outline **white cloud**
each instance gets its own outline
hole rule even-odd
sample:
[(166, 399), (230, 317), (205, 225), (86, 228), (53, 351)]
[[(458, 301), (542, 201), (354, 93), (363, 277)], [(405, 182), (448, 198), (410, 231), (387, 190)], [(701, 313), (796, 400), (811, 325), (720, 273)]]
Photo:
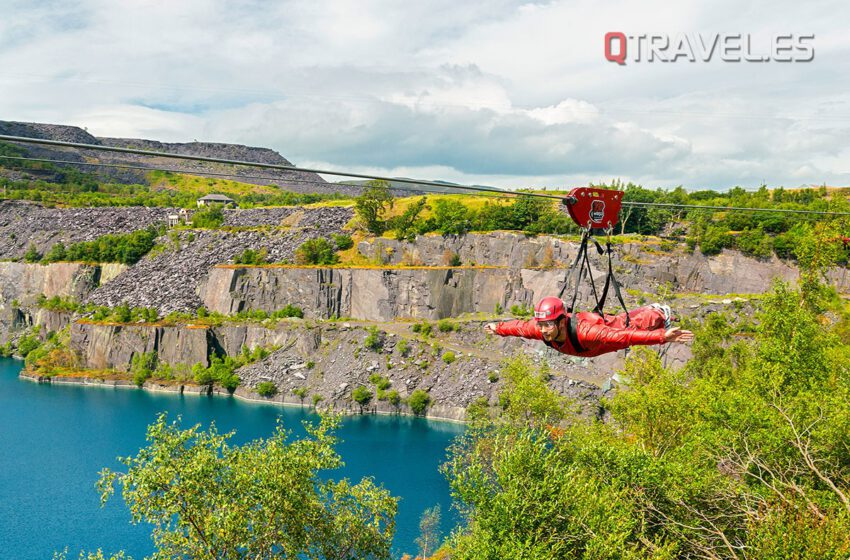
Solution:
[[(270, 146), (292, 161), (394, 174), (508, 186), (577, 184), (620, 177), (653, 186), (724, 187), (741, 184), (850, 183), (850, 86), (850, 38), (844, 29), (850, 10), (840, 2), (696, 2), (683, 4), (571, 1), (534, 3), (503, 0), (461, 3), (440, 0), (403, 4), (386, 0), (287, 2), (187, 0), (183, 2), (81, 0), (75, 3), (10, 3), (0, 26), (0, 118), (78, 124), (98, 135), (147, 137), (167, 141), (208, 140)], [(603, 60), (602, 36), (613, 29), (631, 33), (749, 32), (757, 43), (777, 33), (815, 33), (816, 60), (807, 64), (747, 63), (630, 63), (623, 67)]]

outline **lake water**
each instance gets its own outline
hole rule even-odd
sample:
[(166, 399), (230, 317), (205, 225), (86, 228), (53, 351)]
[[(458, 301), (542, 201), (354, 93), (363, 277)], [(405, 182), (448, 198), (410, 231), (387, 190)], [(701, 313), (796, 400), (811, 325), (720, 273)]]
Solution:
[[(42, 385), (18, 379), (21, 361), (0, 358), (0, 549), (4, 558), (49, 560), (54, 552), (68, 548), (70, 558), (76, 559), (79, 550), (125, 551), (137, 560), (152, 552), (149, 526), (131, 526), (130, 515), (118, 493), (101, 509), (95, 483), (102, 467), (121, 468), (115, 457), (133, 455), (145, 444), (145, 428), (164, 410), (171, 419), (182, 416), (184, 428), (199, 423), (206, 428), (213, 420), (221, 433), (236, 429), (235, 444), (271, 435), (279, 417), (296, 438), (304, 434), (300, 421), (317, 417), (300, 408), (248, 403), (231, 398), (149, 393), (144, 390)], [(396, 521), (397, 529), (394, 544), (397, 558), (403, 552), (414, 553), (419, 519), (423, 510), (440, 503), (443, 513), (443, 531), (452, 527), (448, 486), (438, 469), (453, 438), (464, 430), (461, 425), (406, 417), (359, 416), (345, 418), (337, 434), (342, 441), (336, 448), (347, 466), (328, 475), (333, 479), (371, 476), (401, 500)]]

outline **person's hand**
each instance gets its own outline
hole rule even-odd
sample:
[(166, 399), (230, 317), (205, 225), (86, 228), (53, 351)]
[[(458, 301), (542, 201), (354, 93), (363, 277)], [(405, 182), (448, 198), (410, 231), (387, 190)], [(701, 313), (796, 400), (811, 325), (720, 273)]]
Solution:
[(484, 327), (489, 333), (496, 334), (497, 323), (490, 323), (486, 324)]
[(694, 335), (692, 331), (684, 330), (677, 327), (669, 329), (665, 332), (665, 342), (669, 343), (674, 342), (683, 343), (692, 341), (694, 339)]

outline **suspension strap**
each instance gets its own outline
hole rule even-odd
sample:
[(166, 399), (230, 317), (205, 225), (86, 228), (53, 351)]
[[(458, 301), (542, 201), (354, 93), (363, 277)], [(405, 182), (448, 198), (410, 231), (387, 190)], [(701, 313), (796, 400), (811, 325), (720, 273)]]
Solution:
[(604, 316), (604, 305), (607, 298), (609, 287), (612, 286), (619, 302), (626, 313), (625, 326), (629, 326), (630, 320), (625, 302), (621, 292), (619, 283), (615, 277), (613, 270), (612, 257), (611, 231), (610, 228), (607, 232), (606, 250), (608, 263), (608, 270), (601, 298), (597, 299), (597, 305), (595, 310), (600, 316)]

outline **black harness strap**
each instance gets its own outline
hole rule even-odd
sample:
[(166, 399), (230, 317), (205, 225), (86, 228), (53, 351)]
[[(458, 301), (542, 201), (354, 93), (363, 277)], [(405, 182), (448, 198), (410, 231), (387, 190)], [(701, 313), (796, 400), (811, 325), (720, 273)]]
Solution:
[(595, 312), (604, 317), (604, 305), (607, 298), (609, 287), (613, 286), (616, 295), (620, 303), (626, 314), (625, 326), (628, 327), (630, 323), (630, 320), (625, 302), (620, 289), (619, 283), (616, 279), (613, 272), (612, 257), (612, 247), (609, 239), (606, 244), (606, 249), (608, 260), (608, 270), (601, 298), (597, 299), (597, 304)]
[(567, 334), (570, 341), (573, 347), (577, 352), (582, 353), (586, 351), (579, 342), (577, 334), (577, 325), (578, 319), (571, 314), (567, 319)]

